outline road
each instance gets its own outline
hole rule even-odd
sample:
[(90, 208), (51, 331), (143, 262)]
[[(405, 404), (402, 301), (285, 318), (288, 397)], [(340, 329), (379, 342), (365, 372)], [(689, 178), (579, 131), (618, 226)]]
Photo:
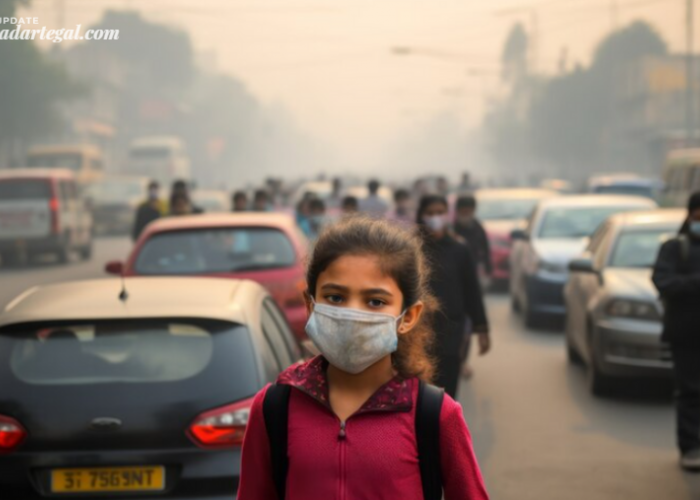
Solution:
[[(623, 499), (648, 500), (700, 500), (700, 475), (683, 474), (678, 467), (673, 432), (673, 412), (670, 400), (651, 393), (646, 397), (606, 400), (595, 399), (587, 392), (583, 369), (567, 366), (562, 334), (555, 331), (527, 331), (510, 312), (508, 297), (501, 295), (490, 295), (487, 300), (493, 330), (494, 350), (486, 357), (473, 360), (475, 374), (472, 380), (461, 384), (460, 396), (491, 497), (497, 500), (614, 500)], [(102, 267), (107, 260), (125, 258), (131, 244), (124, 239), (102, 239), (97, 242), (93, 259), (86, 263), (73, 263), (67, 266), (46, 265), (18, 270), (0, 270), (0, 306), (25, 289), (38, 284), (103, 276)]]

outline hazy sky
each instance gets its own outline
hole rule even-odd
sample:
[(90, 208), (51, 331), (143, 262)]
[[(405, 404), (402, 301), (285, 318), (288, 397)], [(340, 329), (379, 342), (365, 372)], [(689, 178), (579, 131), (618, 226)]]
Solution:
[[(616, 24), (620, 26), (642, 18), (654, 24), (675, 51), (684, 47), (684, 0), (432, 0), (121, 0), (63, 0), (65, 7), (63, 27), (96, 23), (105, 7), (140, 9), (149, 19), (179, 26), (188, 31), (197, 50), (215, 52), (219, 70), (238, 76), (259, 99), (268, 104), (285, 106), (302, 128), (349, 158), (361, 163), (442, 112), (453, 111), (467, 128), (479, 124), (487, 98), (498, 93), (498, 59), (506, 35), (512, 24), (520, 19), (530, 29), (536, 24), (537, 66), (541, 71), (554, 72), (563, 49), (567, 51), (569, 62), (587, 62), (597, 42)], [(57, 26), (59, 0), (34, 0), (29, 12), (50, 28)], [(396, 45), (425, 50), (425, 55), (397, 56), (390, 52)], [(700, 5), (696, 10), (695, 26), (700, 27)], [(453, 55), (442, 58), (431, 55), (431, 51)]]

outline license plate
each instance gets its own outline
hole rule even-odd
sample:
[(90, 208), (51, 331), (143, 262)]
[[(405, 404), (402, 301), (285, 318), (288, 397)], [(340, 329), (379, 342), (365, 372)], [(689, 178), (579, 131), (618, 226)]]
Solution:
[(99, 492), (160, 491), (165, 488), (165, 472), (163, 466), (146, 466), (140, 467), (91, 468), (87, 469), (57, 469), (52, 471), (51, 478), (51, 493), (80, 493)]

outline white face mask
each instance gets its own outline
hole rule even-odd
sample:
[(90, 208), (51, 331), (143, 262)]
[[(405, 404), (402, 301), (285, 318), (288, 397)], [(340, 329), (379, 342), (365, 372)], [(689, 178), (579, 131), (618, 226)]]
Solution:
[(447, 225), (447, 219), (445, 215), (436, 215), (432, 216), (425, 216), (422, 218), (428, 229), (434, 232), (439, 232), (443, 230)]
[(314, 309), (306, 325), (306, 332), (315, 345), (331, 364), (343, 371), (352, 374), (359, 374), (386, 356), (396, 351), (398, 346), (397, 322), (401, 320), (405, 312), (398, 317), (387, 314), (366, 311), (314, 303)]

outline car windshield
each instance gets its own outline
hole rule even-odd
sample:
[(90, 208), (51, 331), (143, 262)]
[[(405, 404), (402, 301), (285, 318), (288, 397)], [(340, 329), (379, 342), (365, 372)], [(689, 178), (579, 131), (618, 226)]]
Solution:
[(655, 262), (661, 245), (670, 238), (677, 232), (677, 228), (667, 228), (653, 231), (628, 231), (621, 234), (616, 244), (610, 264), (610, 267), (623, 268), (652, 268)]
[(0, 202), (6, 201), (27, 200), (48, 200), (51, 196), (51, 190), (49, 182), (42, 180), (12, 179), (0, 180)]
[(140, 321), (106, 320), (87, 322), (55, 322), (10, 326), (0, 330), (0, 357), (10, 356), (4, 365), (15, 378), (27, 384), (44, 385), (75, 385), (117, 383), (159, 383), (183, 381), (197, 376), (211, 366), (217, 354), (217, 345), (232, 342), (234, 347), (227, 350), (227, 364), (248, 366), (252, 353), (248, 331), (245, 327), (231, 323), (217, 321), (168, 319), (145, 319)]
[(622, 184), (618, 185), (612, 184), (613, 185), (599, 186), (594, 189), (594, 192), (598, 194), (612, 194), (625, 195), (640, 196), (650, 198), (654, 198), (655, 194), (653, 188), (649, 186), (631, 185), (626, 185)]
[(30, 155), (28, 158), (28, 166), (40, 168), (48, 167), (57, 168), (66, 168), (75, 171), (81, 170), (82, 158), (79, 154), (55, 154), (53, 155)]
[(503, 220), (514, 220), (527, 219), (540, 199), (534, 198), (532, 199), (497, 199), (479, 200), (477, 215), (479, 219), (484, 221)]
[(146, 194), (143, 185), (137, 181), (107, 180), (97, 183), (91, 184), (85, 191), (85, 196), (90, 198), (96, 202), (106, 202), (113, 203), (120, 202), (124, 203), (135, 198), (145, 197)]
[(292, 266), (296, 263), (296, 254), (290, 239), (281, 231), (270, 228), (241, 227), (231, 228), (178, 231), (158, 234), (148, 239), (139, 253), (135, 263), (136, 273), (144, 275), (171, 275), (194, 274), (229, 273), (284, 268)]
[(551, 208), (545, 212), (539, 231), (538, 238), (543, 239), (571, 239), (582, 238), (590, 236), (604, 220), (613, 214), (643, 208), (639, 206), (618, 206), (571, 207), (561, 207)]

